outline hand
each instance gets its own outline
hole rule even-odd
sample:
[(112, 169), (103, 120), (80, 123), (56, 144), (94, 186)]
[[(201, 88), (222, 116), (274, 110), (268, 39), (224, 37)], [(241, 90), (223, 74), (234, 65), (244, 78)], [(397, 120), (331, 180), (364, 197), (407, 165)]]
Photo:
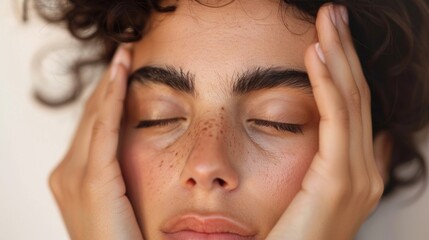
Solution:
[(133, 240), (142, 239), (142, 234), (140, 230), (130, 202), (125, 194), (125, 186), (119, 164), (116, 158), (116, 153), (118, 141), (118, 135), (126, 90), (128, 72), (131, 64), (130, 52), (124, 47), (119, 47), (116, 53), (112, 64), (98, 85), (92, 96), (88, 101), (82, 118), (71, 146), (65, 157), (52, 173), (50, 177), (50, 185), (60, 209), (71, 239), (88, 240), (128, 239)]
[(303, 181), (302, 188), (294, 198), (269, 235), (267, 239), (320, 240), (340, 240), (353, 239), (360, 226), (377, 204), (383, 192), (383, 181), (378, 171), (374, 157), (371, 122), (370, 99), (370, 93), (355, 50), (352, 43), (351, 36), (348, 26), (347, 10), (343, 7), (330, 4), (321, 7), (318, 13), (316, 21), (316, 27), (320, 44), (313, 44), (306, 51), (305, 62), (313, 89), (313, 93), (320, 113), (319, 148)]

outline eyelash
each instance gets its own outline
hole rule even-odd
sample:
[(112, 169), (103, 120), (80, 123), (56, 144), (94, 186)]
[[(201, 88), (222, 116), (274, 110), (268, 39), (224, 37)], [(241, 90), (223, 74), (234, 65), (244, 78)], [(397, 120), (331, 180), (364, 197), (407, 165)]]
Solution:
[[(278, 131), (286, 131), (291, 132), (296, 134), (300, 133), (301, 134), (303, 133), (301, 125), (295, 124), (283, 123), (257, 119), (251, 119), (247, 121), (253, 121), (256, 125), (268, 127), (272, 127)], [(169, 119), (145, 120), (139, 122), (139, 124), (135, 127), (138, 128), (162, 127), (163, 127), (174, 123), (180, 120), (186, 120), (183, 118), (171, 118)]]
[(171, 119), (166, 119), (148, 120), (144, 120), (140, 121), (136, 128), (142, 128), (159, 127), (163, 127), (171, 124), (176, 122), (180, 120), (186, 120), (183, 118), (169, 118)]
[(297, 124), (283, 123), (257, 119), (251, 119), (247, 121), (253, 121), (256, 125), (274, 128), (275, 129), (278, 131), (286, 131), (291, 132), (297, 134), (301, 134), (303, 133), (302, 128), (302, 126)]

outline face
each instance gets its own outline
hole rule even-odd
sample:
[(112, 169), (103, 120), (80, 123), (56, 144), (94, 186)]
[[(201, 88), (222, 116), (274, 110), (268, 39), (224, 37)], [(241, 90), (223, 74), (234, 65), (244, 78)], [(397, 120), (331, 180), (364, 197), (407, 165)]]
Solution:
[(319, 117), (304, 66), (304, 52), (311, 43), (316, 41), (314, 26), (297, 18), (291, 8), (281, 7), (277, 1), (257, 0), (251, 1), (236, 1), (221, 8), (211, 8), (192, 1), (179, 1), (176, 12), (155, 14), (151, 18), (151, 25), (143, 39), (134, 45), (133, 75), (126, 102), (122, 132), (120, 158), (128, 194), (146, 239), (209, 239), (264, 239), (294, 197), (318, 147), (318, 127)]

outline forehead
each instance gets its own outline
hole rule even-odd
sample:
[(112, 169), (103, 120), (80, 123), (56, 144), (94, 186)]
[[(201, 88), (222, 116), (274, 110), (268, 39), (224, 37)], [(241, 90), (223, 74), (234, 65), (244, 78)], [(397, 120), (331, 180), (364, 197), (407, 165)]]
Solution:
[(261, 66), (265, 67), (280, 66), (304, 70), (304, 52), (308, 45), (315, 41), (315, 29), (313, 25), (296, 17), (296, 11), (291, 7), (281, 5), (279, 1), (267, 0), (257, 0), (247, 1), (237, 0), (226, 6), (215, 8), (208, 7), (194, 1), (184, 0), (178, 0), (176, 11), (171, 13), (154, 13), (151, 17), (149, 27), (142, 40), (136, 43), (133, 62), (133, 70), (146, 65), (166, 65), (179, 67), (191, 72), (195, 75), (197, 81), (203, 76), (207, 78), (225, 79), (247, 69)]

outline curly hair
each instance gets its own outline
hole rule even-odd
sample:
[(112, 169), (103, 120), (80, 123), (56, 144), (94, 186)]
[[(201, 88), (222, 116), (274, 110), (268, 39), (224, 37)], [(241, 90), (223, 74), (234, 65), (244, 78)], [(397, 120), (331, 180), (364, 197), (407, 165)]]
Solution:
[[(385, 187), (384, 196), (388, 195), (398, 188), (422, 181), (426, 184), (427, 172), (426, 165), (423, 157), (417, 148), (413, 134), (427, 126), (429, 119), (429, 41), (429, 0), (288, 0), (281, 0), (280, 4), (294, 7), (301, 19), (314, 24), (319, 7), (328, 2), (344, 5), (348, 9), (350, 26), (354, 44), (358, 54), (371, 91), (371, 104), (373, 131), (374, 135), (382, 131), (388, 131), (393, 142), (393, 150), (388, 172), (389, 178)], [(96, 61), (108, 64), (120, 43), (137, 41), (144, 36), (147, 22), (153, 12), (174, 12), (177, 5), (165, 5), (162, 0), (113, 0), (109, 1), (91, 0), (65, 0), (58, 2), (54, 12), (46, 7), (49, 0), (36, 0), (36, 8), (41, 15), (50, 22), (64, 23), (72, 35), (83, 42), (90, 44), (97, 43), (103, 47)], [(48, 101), (40, 95), (35, 94), (41, 102), (51, 106), (60, 106), (71, 102), (78, 98), (82, 90), (82, 84), (79, 76), (76, 76), (73, 93), (59, 102)], [(414, 164), (418, 165), (412, 175), (402, 176), (398, 170)], [(221, 7), (235, 0), (220, 1), (214, 6), (194, 0), (209, 7)], [(75, 72), (81, 67), (92, 62), (76, 62)]]

